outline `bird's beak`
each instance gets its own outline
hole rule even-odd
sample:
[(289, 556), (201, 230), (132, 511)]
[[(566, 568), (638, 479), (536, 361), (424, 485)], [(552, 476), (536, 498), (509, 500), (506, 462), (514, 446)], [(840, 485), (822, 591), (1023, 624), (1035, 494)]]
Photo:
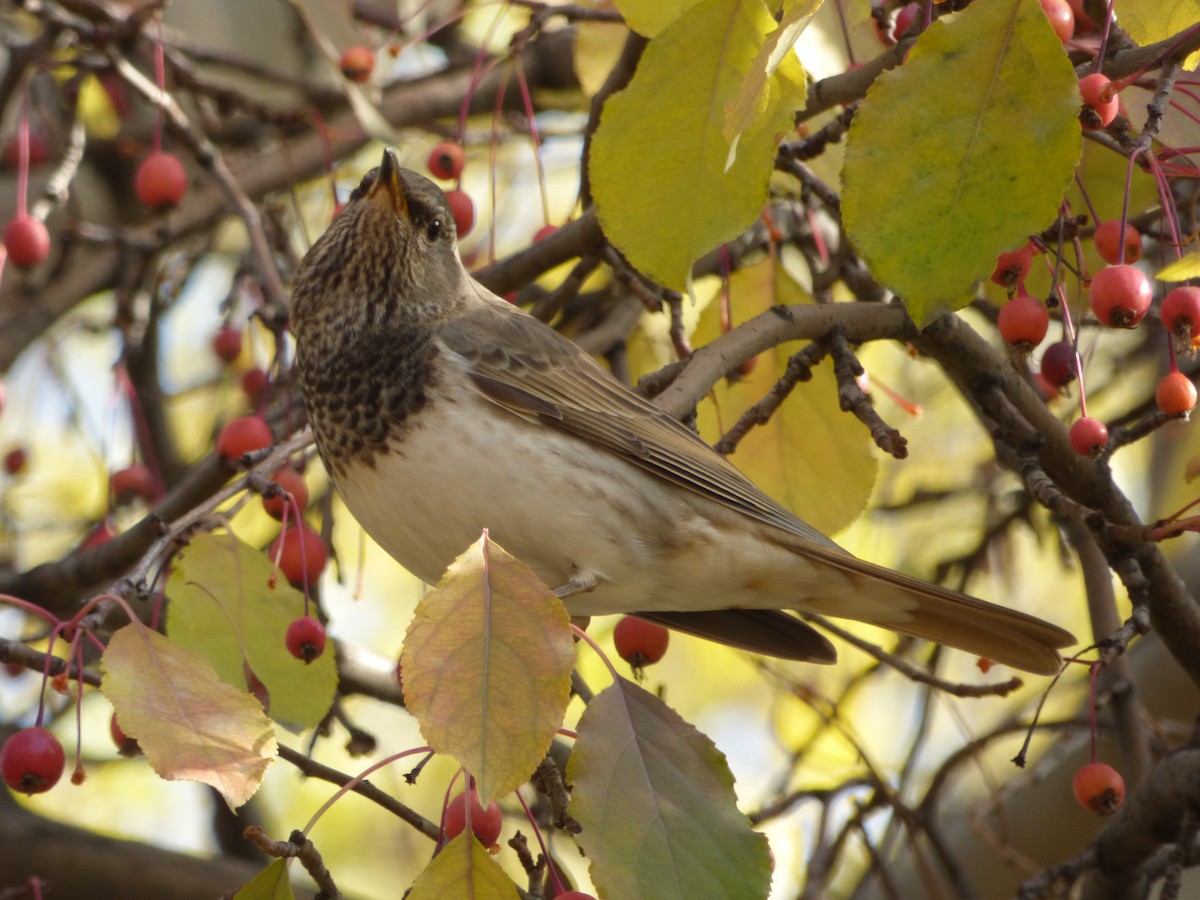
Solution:
[(395, 153), (390, 147), (384, 151), (377, 178), (367, 193), (367, 200), (395, 214), (407, 216), (408, 212), (407, 198), (400, 172), (401, 168)]

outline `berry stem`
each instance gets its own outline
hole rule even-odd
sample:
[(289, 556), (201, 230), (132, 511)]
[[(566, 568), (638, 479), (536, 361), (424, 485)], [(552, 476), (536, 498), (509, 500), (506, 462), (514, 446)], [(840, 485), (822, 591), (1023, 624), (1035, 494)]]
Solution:
[(1102, 30), (1100, 43), (1094, 63), (1094, 72), (1098, 73), (1102, 73), (1104, 60), (1113, 20), (1113, 7), (1115, 0), (1109, 0), (1104, 24)]
[(1095, 763), (1097, 759), (1097, 726), (1096, 703), (1096, 688), (1099, 673), (1104, 664), (1098, 660), (1089, 666), (1089, 703), (1090, 725), (1090, 762)]
[(573, 624), (570, 625), (573, 634), (592, 648), (600, 658), (608, 669), (614, 681), (618, 680), (620, 676), (607, 656), (599, 646), (584, 630)]
[(165, 57), (162, 40), (162, 24), (160, 16), (158, 23), (158, 33), (154, 43), (155, 80), (159, 93), (158, 101), (156, 105), (156, 121), (152, 141), (153, 154), (160, 153), (162, 148), (162, 134), (164, 122), (164, 112), (166, 103), (165, 80)]
[(543, 209), (544, 224), (550, 225), (550, 213), (548, 192), (542, 156), (540, 151), (541, 141), (536, 121), (534, 109), (527, 81), (524, 75), (522, 63), (519, 56), (514, 55), (513, 59), (518, 84), (527, 121), (535, 159), (535, 170), (539, 185), (540, 196)]
[(349, 792), (354, 790), (373, 773), (392, 763), (413, 755), (433, 753), (432, 747), (423, 746), (399, 752), (376, 762), (348, 780), (315, 812), (301, 831), (307, 837), (317, 822), (323, 815), (336, 801)]
[(489, 195), (490, 201), (489, 218), (488, 257), (489, 263), (494, 262), (496, 257), (495, 239), (497, 231), (495, 217), (497, 206), (497, 183), (496, 179), (499, 123), (508, 86), (507, 73), (499, 85), (492, 119), (492, 137), (489, 147)]
[(27, 216), (27, 195), (30, 154), (29, 147), (30, 137), (27, 82), (22, 88), (18, 130), (18, 167), (16, 189), (16, 198), (17, 218), (23, 218)]
[(532, 828), (554, 885), (556, 894), (565, 893), (565, 888), (558, 875), (557, 866), (553, 863), (552, 858), (536, 819), (521, 793), (519, 788), (513, 792), (523, 809)]

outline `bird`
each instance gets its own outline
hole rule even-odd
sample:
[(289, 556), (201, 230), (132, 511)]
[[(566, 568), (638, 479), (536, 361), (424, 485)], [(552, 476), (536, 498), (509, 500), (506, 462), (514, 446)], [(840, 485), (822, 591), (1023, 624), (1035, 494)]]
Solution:
[(768, 656), (826, 664), (837, 660), (833, 643), (801, 617), (806, 613), (851, 619), (939, 643), (1037, 674), (1053, 674), (1061, 665), (1058, 650), (1075, 642), (1070, 633), (1036, 617), (972, 597), (857, 558), (773, 500), (690, 429), (614, 378), (603, 366), (557, 331), (485, 288), (467, 272), (458, 253), (455, 221), (442, 191), (426, 177), (403, 167), (390, 147), (300, 261), (292, 278), (290, 315), (300, 390), (322, 462), (351, 514), (373, 539), (407, 570), (432, 585), (484, 531), (559, 593), (571, 615), (634, 614), (679, 630)]

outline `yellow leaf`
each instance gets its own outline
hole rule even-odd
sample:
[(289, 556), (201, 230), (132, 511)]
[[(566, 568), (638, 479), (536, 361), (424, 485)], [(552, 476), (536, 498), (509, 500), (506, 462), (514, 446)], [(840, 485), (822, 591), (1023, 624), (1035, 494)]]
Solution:
[(805, 93), (802, 70), (792, 54), (785, 56), (767, 82), (765, 108), (738, 134), (736, 157), (729, 166), (733, 143), (722, 134), (726, 106), (733, 100), (775, 23), (761, 0), (704, 0), (649, 43), (629, 87), (608, 100), (592, 144), (589, 166), (597, 210), (606, 235), (636, 267), (669, 288), (687, 290), (694, 261), (710, 249), (742, 232), (761, 212), (779, 138), (791, 130), (793, 111), (802, 104)]
[(1200, 476), (1200, 457), (1192, 457), (1187, 461), (1185, 471), (1185, 482), (1191, 482)]
[(912, 317), (921, 325), (970, 301), (979, 280), (991, 272), (997, 253), (1015, 247), (1053, 221), (1081, 155), (1077, 75), (1037, 0), (989, 0), (937, 21), (917, 39), (905, 64), (877, 78), (855, 116), (848, 139), (843, 174), (843, 215), (846, 228), (877, 279), (902, 297)]
[(515, 885), (500, 868), (487, 851), (469, 832), (462, 832), (444, 847), (417, 878), (406, 896), (407, 900), (444, 900), (448, 898), (469, 898), (473, 900), (518, 900), (519, 894)]
[(630, 29), (619, 23), (599, 21), (585, 21), (577, 24), (573, 50), (573, 66), (581, 88), (585, 96), (592, 97), (600, 91), (613, 67), (618, 60), (630, 33)]
[(794, 0), (786, 4), (783, 16), (778, 25), (769, 35), (752, 63), (740, 90), (726, 107), (726, 120), (723, 132), (724, 137), (731, 141), (747, 127), (755, 117), (765, 111), (768, 99), (769, 79), (792, 50), (796, 42), (822, 4), (824, 0)]
[[(840, 410), (836, 380), (828, 360), (813, 370), (813, 379), (799, 384), (767, 423), (750, 429), (729, 459), (770, 496), (825, 534), (835, 533), (859, 516), (870, 496), (879, 469), (869, 434), (857, 418)], [(720, 382), (711, 393), (712, 402), (699, 405), (699, 429), (707, 441), (715, 442), (747, 408), (767, 394), (785, 371), (788, 359), (804, 345), (792, 342), (761, 355), (749, 376), (736, 383)], [(813, 302), (783, 268), (769, 261), (734, 273), (730, 280), (730, 305), (737, 322), (745, 321), (775, 305)], [(697, 344), (707, 343), (719, 334), (719, 308), (715, 302), (705, 309), (695, 335)]]
[(138, 742), (156, 773), (166, 780), (194, 780), (213, 786), (233, 809), (242, 805), (254, 794), (277, 750), (272, 724), (254, 697), (223, 682), (206, 659), (138, 623), (126, 626), (113, 635), (101, 659), (102, 691), (112, 704), (122, 730)]
[(286, 859), (275, 859), (235, 894), (233, 900), (293, 900), (294, 896), (291, 888)]
[[(1139, 45), (1144, 46), (1166, 39), (1194, 25), (1200, 17), (1200, 0), (1116, 0), (1115, 10), (1119, 24)], [(1189, 55), (1183, 66), (1184, 69), (1193, 69), (1200, 61), (1200, 50)]]
[(521, 785), (545, 756), (569, 702), (570, 674), (576, 659), (568, 616), (560, 600), (529, 569), (490, 540), (486, 533), (451, 565), (436, 588), (421, 599), (406, 637), (401, 659), (407, 708), (418, 720), (423, 736), (433, 749), (451, 755), (475, 777), (482, 804)]
[(81, 80), (77, 104), (77, 112), (89, 137), (102, 140), (113, 140), (120, 133), (121, 119), (108, 92), (98, 78), (93, 75), (87, 75)]
[(298, 729), (314, 726), (324, 717), (333, 701), (338, 679), (333, 645), (329, 642), (322, 656), (308, 664), (290, 655), (284, 637), (289, 624), (304, 613), (303, 595), (281, 579), (271, 588), (272, 564), (266, 555), (230, 534), (204, 534), (196, 536), (181, 553), (166, 587), (170, 603), (166, 629), (172, 639), (207, 658), (225, 682), (239, 689), (245, 685), (245, 666), (249, 667), (270, 693), (270, 716), (283, 724)]
[(700, 1), (698, 0), (617, 0), (617, 6), (629, 27), (638, 33), (647, 37), (654, 37)]
[(1200, 252), (1188, 254), (1161, 269), (1156, 275), (1156, 279), (1166, 282), (1180, 282), (1195, 278), (1200, 278)]

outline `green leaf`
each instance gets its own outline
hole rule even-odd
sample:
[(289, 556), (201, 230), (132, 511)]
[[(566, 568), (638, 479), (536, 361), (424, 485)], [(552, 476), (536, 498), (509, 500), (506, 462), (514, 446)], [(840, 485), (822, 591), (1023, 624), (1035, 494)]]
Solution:
[(628, 88), (608, 99), (590, 151), (590, 176), (598, 214), (606, 234), (635, 267), (670, 288), (687, 290), (694, 261), (710, 249), (744, 231), (762, 211), (779, 136), (791, 130), (794, 110), (805, 102), (803, 72), (792, 54), (780, 60), (756, 106), (757, 113), (733, 141), (723, 136), (727, 107), (736, 99), (776, 23), (761, 0), (704, 0), (649, 43)]
[(859, 108), (849, 134), (843, 176), (843, 216), (847, 230), (879, 281), (903, 297), (911, 316), (922, 326), (944, 312), (963, 307), (973, 295), (977, 281), (990, 272), (997, 254), (1016, 247), (1053, 220), (1082, 151), (1076, 74), (1037, 0), (989, 0), (935, 22), (916, 42), (906, 63), (877, 79)]
[(269, 712), (279, 723), (301, 729), (316, 725), (331, 707), (337, 685), (337, 670), (332, 644), (328, 644), (323, 655), (308, 665), (292, 656), (286, 648), (285, 635), (288, 625), (304, 613), (303, 595), (280, 578), (272, 588), (272, 564), (266, 555), (230, 534), (204, 534), (196, 536), (181, 553), (166, 587), (170, 602), (167, 629), (171, 638), (205, 656), (229, 685), (245, 687), (247, 666), (266, 687), (270, 697)]
[(213, 786), (233, 809), (242, 805), (254, 794), (277, 750), (272, 723), (253, 696), (224, 682), (204, 658), (138, 623), (123, 627), (112, 636), (100, 662), (102, 675), (101, 690), (112, 704), (122, 730), (138, 742), (156, 773), (165, 780), (194, 780)]
[(697, 4), (700, 0), (616, 0), (616, 5), (629, 27), (638, 33), (647, 37), (654, 37), (679, 18), (685, 12)]
[(770, 884), (770, 863), (766, 837), (754, 831), (736, 805), (732, 777), (724, 757), (709, 740), (655, 696), (622, 678), (592, 699), (580, 720), (577, 739), (567, 768), (568, 781), (573, 784), (571, 812), (584, 828), (576, 840), (590, 859), (592, 880), (601, 896), (631, 900), (693, 900), (698, 897), (759, 900), (767, 895)]
[[(1146, 46), (1166, 39), (1194, 25), (1200, 17), (1200, 0), (1116, 0), (1115, 9), (1119, 24), (1139, 45)], [(1200, 60), (1200, 50), (1189, 55), (1183, 66), (1187, 70), (1193, 69)]]
[(520, 896), (515, 885), (495, 862), (487, 851), (469, 831), (463, 831), (444, 847), (417, 878), (406, 896), (406, 900), (445, 900), (449, 898), (469, 898), (473, 900), (519, 900)]
[(234, 900), (292, 900), (294, 894), (291, 889), (286, 859), (275, 859), (234, 895)]
[(570, 696), (570, 674), (576, 658), (568, 615), (559, 598), (526, 567), (487, 538), (486, 533), (451, 565), (435, 590), (422, 597), (407, 633), (401, 658), (406, 702), (430, 747), (453, 757), (476, 778), (478, 796), (483, 804), (520, 786), (543, 759), (563, 718)]
[[(836, 379), (828, 361), (813, 370), (813, 379), (800, 383), (768, 422), (749, 431), (729, 460), (773, 498), (823, 533), (832, 534), (851, 523), (863, 511), (872, 491), (879, 466), (868, 431), (857, 418), (841, 410)], [(749, 375), (735, 383), (723, 381), (714, 386), (709, 401), (699, 405), (699, 431), (710, 442), (715, 442), (747, 408), (769, 393), (786, 369), (788, 359), (804, 345), (791, 342), (761, 355)], [(778, 304), (789, 305), (814, 302), (781, 266), (769, 260), (732, 274), (729, 281), (729, 304), (737, 322), (745, 321)], [(719, 307), (715, 302), (704, 309), (694, 336), (697, 344), (705, 344), (720, 334)]]

